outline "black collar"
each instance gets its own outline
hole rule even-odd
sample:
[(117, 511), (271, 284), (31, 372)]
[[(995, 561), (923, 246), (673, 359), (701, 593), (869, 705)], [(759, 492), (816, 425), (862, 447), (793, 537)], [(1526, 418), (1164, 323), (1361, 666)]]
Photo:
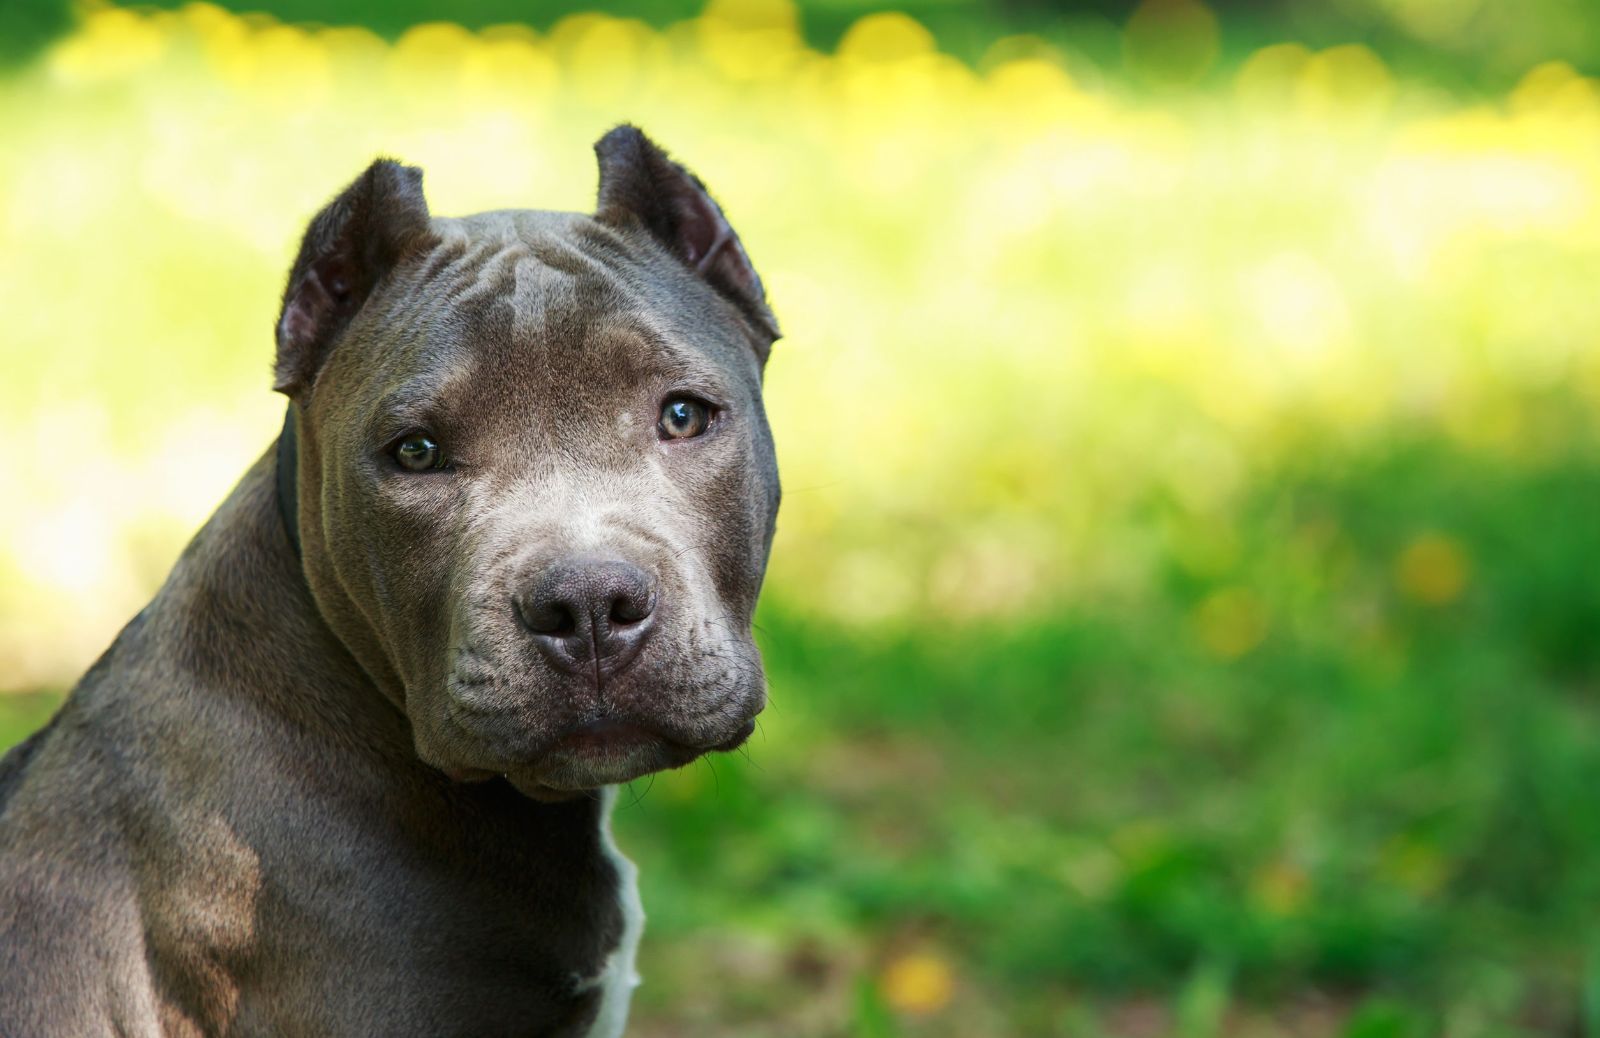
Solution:
[(283, 428), (277, 441), (276, 456), (276, 494), (278, 507), (288, 539), (297, 558), (301, 557), (301, 545), (298, 524), (298, 501), (296, 407), (291, 402), (287, 409)]

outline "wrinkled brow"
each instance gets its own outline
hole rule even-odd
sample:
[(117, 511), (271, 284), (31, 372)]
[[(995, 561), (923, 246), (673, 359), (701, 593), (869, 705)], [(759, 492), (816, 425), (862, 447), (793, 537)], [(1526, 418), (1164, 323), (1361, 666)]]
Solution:
[(456, 358), (447, 368), (407, 379), (381, 393), (370, 413), (372, 423), (385, 429), (411, 425), (428, 425), (450, 411), (470, 394), (470, 363), (463, 358)]

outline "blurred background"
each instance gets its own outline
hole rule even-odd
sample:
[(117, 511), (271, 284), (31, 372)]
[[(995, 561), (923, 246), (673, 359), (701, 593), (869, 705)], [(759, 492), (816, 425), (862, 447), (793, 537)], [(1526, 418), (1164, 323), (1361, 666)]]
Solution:
[(748, 244), (788, 336), (774, 351), (767, 382), (787, 494), (760, 623), (773, 701), (750, 752), (635, 783), (617, 812), (621, 843), (640, 864), (650, 917), (632, 1033), (647, 1036), (1325, 1036), (1399, 1038), (1600, 1034), (1600, 83), (1600, 15), (1578, 0), (1034, 0), (665, 0), (592, 11), (571, 0), (272, 0), (137, 7), (10, 0), (0, 8), (0, 404), (7, 417), (0, 567), (0, 746), (29, 732), (155, 588), (186, 540), (276, 433), (284, 402), (268, 390), (276, 297), (306, 218), (379, 152), (422, 165), (436, 213), (514, 206), (590, 209), (595, 138), (619, 120), (637, 121), (708, 180)]

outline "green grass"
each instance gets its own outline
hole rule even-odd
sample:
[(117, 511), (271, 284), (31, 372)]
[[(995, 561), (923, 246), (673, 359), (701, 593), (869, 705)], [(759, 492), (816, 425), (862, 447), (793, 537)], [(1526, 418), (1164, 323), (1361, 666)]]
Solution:
[(17, 693), (0, 696), (0, 745), (8, 749), (42, 726), (53, 713), (61, 698), (61, 692), (41, 691), (30, 693)]

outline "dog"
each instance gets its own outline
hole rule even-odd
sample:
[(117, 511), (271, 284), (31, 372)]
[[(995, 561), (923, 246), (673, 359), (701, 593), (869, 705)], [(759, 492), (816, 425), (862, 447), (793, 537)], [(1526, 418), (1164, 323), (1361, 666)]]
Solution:
[(616, 784), (742, 744), (765, 702), (765, 679), (750, 627), (774, 532), (781, 491), (762, 395), (763, 368), (779, 330), (747, 251), (701, 182), (634, 127), (621, 125), (598, 141), (599, 197), (594, 215), (516, 209), (451, 219), (430, 216), (419, 170), (379, 159), (311, 220), (289, 277), (276, 330), (275, 388), (290, 399), (284, 430), (183, 552), (164, 585), (86, 674), (50, 723), (0, 761), (0, 1034), (13, 1038), (176, 1035), (617, 1036), (625, 1025), (642, 922), (633, 865), (618, 854), (608, 828)]

